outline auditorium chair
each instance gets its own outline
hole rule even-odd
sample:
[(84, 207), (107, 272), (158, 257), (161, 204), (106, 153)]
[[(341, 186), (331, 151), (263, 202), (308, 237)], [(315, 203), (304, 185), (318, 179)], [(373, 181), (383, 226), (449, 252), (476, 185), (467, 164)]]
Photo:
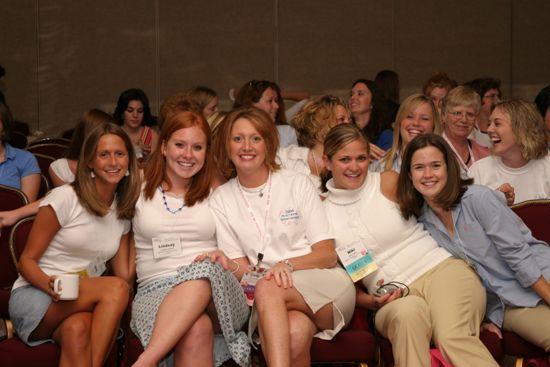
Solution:
[[(512, 210), (519, 216), (531, 231), (534, 237), (547, 243), (550, 244), (550, 199), (538, 199), (536, 200), (530, 200), (519, 203), (512, 206)], [(535, 366), (544, 364), (535, 364), (550, 358), (550, 353), (545, 352), (542, 348), (536, 346), (528, 342), (513, 332), (503, 331), (503, 343), (505, 354), (517, 357), (516, 366)]]

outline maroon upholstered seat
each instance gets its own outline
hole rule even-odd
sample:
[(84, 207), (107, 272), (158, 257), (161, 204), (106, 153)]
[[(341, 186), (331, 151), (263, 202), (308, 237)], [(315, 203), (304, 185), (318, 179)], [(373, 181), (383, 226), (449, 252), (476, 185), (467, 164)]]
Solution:
[[(548, 244), (550, 244), (550, 227), (549, 223), (550, 213), (550, 199), (540, 199), (538, 200), (531, 200), (522, 202), (514, 205), (512, 209), (523, 221), (529, 228), (535, 238), (545, 241)], [(519, 358), (550, 358), (550, 353), (546, 353), (543, 349), (536, 346), (530, 343), (513, 332), (503, 331), (503, 340), (504, 350), (507, 355), (515, 356)]]
[(68, 150), (68, 146), (66, 145), (54, 143), (42, 143), (44, 144), (28, 145), (27, 150), (36, 155), (36, 153), (45, 155), (50, 156), (56, 159), (63, 158), (66, 154)]
[[(0, 235), (0, 317), (5, 318), (9, 318), (7, 306), (12, 285), (17, 277), (17, 270), (12, 260), (9, 248), (9, 237), (12, 227), (4, 227), (0, 229), (1, 234)], [(6, 211), (16, 209), (29, 203), (27, 198), (23, 192), (14, 188), (0, 185), (0, 211)]]
[(312, 345), (311, 352), (311, 358), (313, 363), (323, 363), (346, 362), (365, 363), (373, 366), (376, 358), (377, 344), (373, 334), (369, 331), (368, 318), (368, 311), (360, 308), (356, 308), (352, 319), (349, 326), (338, 333), (332, 340), (328, 341), (315, 338)]

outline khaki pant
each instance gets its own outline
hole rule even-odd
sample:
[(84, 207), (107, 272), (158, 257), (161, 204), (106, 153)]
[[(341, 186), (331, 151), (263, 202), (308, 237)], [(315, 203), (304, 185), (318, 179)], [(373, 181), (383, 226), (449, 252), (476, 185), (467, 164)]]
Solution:
[(430, 342), (432, 338), (446, 359), (455, 367), (490, 366), (499, 367), (479, 338), (479, 329), (485, 313), (486, 295), (477, 275), (468, 265), (461, 260), (451, 258), (446, 260), (426, 273), (410, 285), (410, 294), (384, 306), (376, 313), (375, 322), (377, 330), (391, 341), (396, 367), (417, 367), (430, 366)]
[(506, 308), (504, 315), (503, 330), (512, 331), (531, 343), (543, 348), (546, 352), (550, 352), (550, 306), (543, 301), (537, 307), (531, 308)]

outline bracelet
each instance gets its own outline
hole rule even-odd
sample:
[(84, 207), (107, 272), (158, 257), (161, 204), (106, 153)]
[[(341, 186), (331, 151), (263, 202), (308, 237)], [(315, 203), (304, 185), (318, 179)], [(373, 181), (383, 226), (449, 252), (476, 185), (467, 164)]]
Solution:
[(290, 270), (292, 272), (294, 271), (294, 267), (291, 262), (287, 259), (284, 259), (284, 260), (279, 261), (279, 263), (282, 263), (286, 265)]
[(234, 275), (240, 268), (240, 264), (237, 262), (233, 260), (232, 261), (237, 265), (235, 270), (231, 271)]

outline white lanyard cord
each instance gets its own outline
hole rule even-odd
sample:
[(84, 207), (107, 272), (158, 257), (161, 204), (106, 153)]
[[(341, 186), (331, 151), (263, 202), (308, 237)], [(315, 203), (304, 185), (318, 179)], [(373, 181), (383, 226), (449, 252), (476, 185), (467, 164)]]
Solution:
[(265, 248), (266, 244), (267, 224), (268, 224), (267, 220), (271, 203), (271, 171), (268, 176), (267, 187), (267, 199), (264, 217), (264, 231), (263, 233), (257, 220), (255, 216), (250, 203), (245, 196), (244, 191), (237, 177), (236, 181), (238, 186), (241, 197), (249, 213), (251, 219), (255, 225), (260, 239), (260, 249), (258, 253), (258, 257), (256, 266), (258, 266), (263, 259), (263, 252)]

